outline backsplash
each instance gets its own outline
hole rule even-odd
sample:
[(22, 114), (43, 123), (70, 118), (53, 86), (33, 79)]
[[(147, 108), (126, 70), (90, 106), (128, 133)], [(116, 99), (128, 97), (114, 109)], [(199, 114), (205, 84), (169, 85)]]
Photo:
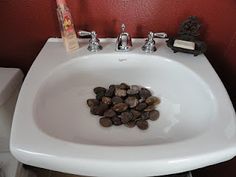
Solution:
[[(95, 30), (99, 37), (116, 37), (119, 32), (121, 23), (125, 23), (129, 32), (132, 37), (145, 37), (149, 31), (160, 32), (164, 31), (173, 36), (177, 31), (180, 22), (184, 20), (191, 15), (197, 15), (203, 24), (202, 29), (202, 38), (208, 45), (208, 50), (206, 54), (208, 58), (220, 76), (229, 92), (234, 105), (236, 101), (236, 96), (233, 92), (236, 88), (235, 78), (236, 74), (236, 60), (234, 60), (236, 53), (236, 25), (235, 21), (236, 13), (236, 0), (221, 1), (209, 0), (202, 1), (190, 0), (101, 0), (97, 1), (91, 0), (67, 0), (67, 2), (72, 14), (76, 29)], [(60, 37), (59, 25), (57, 20), (56, 11), (56, 0), (5, 0), (0, 2), (0, 20), (1, 24), (0, 33), (2, 33), (0, 47), (0, 66), (20, 67), (26, 73), (48, 37)]]

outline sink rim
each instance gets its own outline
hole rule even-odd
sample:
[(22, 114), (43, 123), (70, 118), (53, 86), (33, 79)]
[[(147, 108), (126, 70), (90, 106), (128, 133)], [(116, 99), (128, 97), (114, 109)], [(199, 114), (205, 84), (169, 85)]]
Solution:
[[(160, 175), (180, 172), (197, 168), (231, 159), (236, 155), (236, 141), (231, 138), (227, 139), (219, 131), (216, 135), (216, 129), (212, 129), (201, 136), (193, 139), (168, 145), (168, 147), (177, 148), (178, 152), (174, 151), (166, 152), (166, 145), (149, 145), (145, 147), (135, 147), (135, 150), (140, 153), (140, 157), (128, 156), (124, 162), (124, 157), (119, 155), (129, 154), (134, 147), (121, 146), (117, 147), (96, 146), (96, 151), (100, 151), (101, 155), (95, 153), (87, 154), (95, 147), (90, 145), (74, 144), (70, 142), (66, 142), (47, 136), (35, 126), (29, 117), (23, 118), (26, 115), (31, 116), (30, 107), (33, 99), (28, 99), (36, 94), (37, 88), (41, 83), (46, 75), (54, 68), (60, 64), (72, 60), (79, 55), (87, 55), (92, 54), (86, 51), (86, 46), (82, 46), (77, 53), (69, 55), (65, 53), (62, 43), (54, 39), (49, 39), (32, 66), (24, 82), (18, 99), (14, 117), (11, 135), (10, 146), (11, 151), (16, 158), (24, 163), (42, 167), (76, 174), (80, 171), (82, 175), (93, 175), (95, 170), (97, 176), (110, 176), (98, 168), (108, 164), (114, 165), (112, 171), (118, 172), (120, 167), (115, 167), (118, 163), (120, 166), (132, 163), (136, 170), (134, 175), (139, 176), (142, 174), (151, 175)], [(221, 100), (216, 100), (219, 105), (223, 103), (225, 109), (218, 107), (222, 116), (225, 113), (235, 121), (235, 113), (232, 104), (222, 83), (217, 75), (204, 55), (200, 55), (197, 59), (189, 55), (180, 53), (173, 54), (170, 49), (166, 47), (162, 39), (159, 48), (157, 52), (150, 55), (165, 56), (174, 61), (180, 62), (196, 71), (205, 71), (197, 74), (202, 75), (216, 95), (217, 94)], [(111, 45), (104, 48), (101, 53), (113, 52), (114, 46)], [(135, 46), (141, 46), (143, 39), (138, 39), (133, 41)], [(152, 149), (163, 153), (161, 154), (149, 154)], [(145, 161), (150, 166), (143, 168), (139, 165)], [(142, 53), (137, 47), (129, 53)], [(88, 169), (85, 166), (92, 163), (96, 164), (92, 171), (90, 165)], [(195, 151), (190, 152), (183, 147), (193, 147)], [(76, 163), (76, 167), (72, 165), (66, 166), (65, 162)], [(196, 146), (202, 142), (207, 142), (207, 146)], [(100, 41), (109, 42), (114, 40), (114, 39), (105, 39)], [(210, 145), (207, 140), (217, 136), (217, 138), (213, 138)], [(221, 141), (222, 144), (216, 147), (214, 145)], [(162, 169), (156, 169), (156, 166), (163, 167)], [(65, 148), (71, 151), (65, 153)], [(53, 58), (60, 54), (60, 58)], [(55, 147), (49, 151), (48, 147)], [(101, 164), (96, 165), (98, 159)], [(40, 148), (41, 143), (46, 145)], [(23, 114), (21, 110), (27, 110)], [(116, 155), (112, 154), (115, 149)], [(74, 154), (79, 151), (81, 154)], [(87, 40), (82, 40), (85, 44)], [(142, 156), (143, 152), (147, 156)], [(105, 159), (103, 153), (107, 155)], [(85, 167), (79, 169), (78, 166)], [(37, 79), (37, 83), (33, 82)], [(32, 126), (28, 126), (26, 122)], [(49, 61), (49, 54), (51, 59)]]

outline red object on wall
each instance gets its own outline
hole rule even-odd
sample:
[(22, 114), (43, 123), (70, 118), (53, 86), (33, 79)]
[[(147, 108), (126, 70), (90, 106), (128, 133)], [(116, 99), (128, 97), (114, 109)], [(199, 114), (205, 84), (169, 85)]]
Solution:
[[(66, 0), (70, 9), (77, 29), (90, 30), (95, 30), (99, 37), (116, 37), (120, 30), (121, 23), (125, 23), (128, 31), (130, 32), (132, 37), (145, 37), (149, 31), (159, 32), (164, 31), (173, 36), (177, 31), (179, 24), (189, 16), (192, 15), (198, 16), (203, 25), (202, 30), (202, 38), (208, 45), (207, 57), (221, 78), (229, 93), (234, 104), (236, 104), (236, 32), (236, 0), (223, 0), (221, 1), (211, 0), (120, 0)], [(59, 27), (56, 14), (56, 0), (0, 0), (0, 66), (19, 67), (26, 73), (44, 44), (49, 37), (60, 37)], [(236, 172), (232, 172), (232, 177), (236, 176)], [(218, 173), (212, 176), (217, 177)]]

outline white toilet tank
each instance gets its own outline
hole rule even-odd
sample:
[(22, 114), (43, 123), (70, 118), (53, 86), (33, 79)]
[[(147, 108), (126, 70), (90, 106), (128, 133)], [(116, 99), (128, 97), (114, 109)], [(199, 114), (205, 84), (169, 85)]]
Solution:
[(18, 94), (19, 91), (23, 80), (23, 74), (21, 70), (20, 69), (12, 68), (4, 68), (0, 67), (0, 152), (5, 151), (9, 151), (9, 146), (10, 132), (13, 114)]
[(17, 98), (23, 79), (23, 74), (21, 70), (20, 69), (12, 68), (4, 68), (0, 67), (0, 177), (2, 176), (7, 177), (16, 177), (17, 171), (18, 168), (19, 170), (19, 164), (13, 157), (10, 153), (9, 146), (10, 134), (13, 115), (16, 102)]

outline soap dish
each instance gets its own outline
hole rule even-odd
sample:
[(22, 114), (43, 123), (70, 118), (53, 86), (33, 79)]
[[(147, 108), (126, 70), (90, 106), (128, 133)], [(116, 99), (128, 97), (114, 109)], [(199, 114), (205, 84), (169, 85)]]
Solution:
[[(189, 53), (194, 55), (195, 56), (196, 56), (202, 53), (206, 52), (207, 47), (205, 43), (205, 42), (198, 40), (198, 36), (200, 36), (199, 30), (201, 25), (196, 16), (190, 16), (187, 20), (182, 23), (181, 23), (179, 31), (177, 37), (169, 37), (169, 39), (167, 41), (167, 46), (171, 48), (174, 52), (174, 53), (179, 52)], [(182, 46), (178, 45), (175, 44), (177, 44), (176, 41), (179, 41), (183, 43), (183, 45)], [(190, 43), (191, 47), (188, 46)], [(190, 48), (193, 46), (194, 46), (194, 48)]]

